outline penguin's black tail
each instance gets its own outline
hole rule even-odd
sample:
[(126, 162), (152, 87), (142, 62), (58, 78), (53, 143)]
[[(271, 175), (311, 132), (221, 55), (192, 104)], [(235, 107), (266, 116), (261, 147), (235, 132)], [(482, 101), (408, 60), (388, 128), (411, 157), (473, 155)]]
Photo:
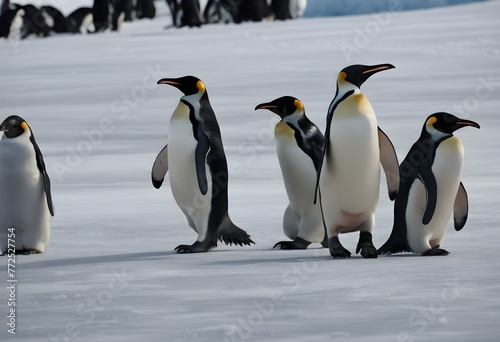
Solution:
[(250, 245), (255, 243), (250, 237), (247, 232), (242, 229), (238, 227), (228, 218), (220, 227), (218, 231), (218, 239), (223, 242), (227, 245), (232, 245), (232, 244), (241, 246), (246, 245), (250, 246)]

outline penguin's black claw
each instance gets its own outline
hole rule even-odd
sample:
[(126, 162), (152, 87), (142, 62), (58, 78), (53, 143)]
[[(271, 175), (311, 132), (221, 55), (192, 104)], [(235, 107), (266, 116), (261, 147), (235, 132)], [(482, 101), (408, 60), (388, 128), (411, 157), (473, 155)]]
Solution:
[(299, 237), (292, 241), (281, 241), (275, 244), (273, 248), (279, 247), (281, 249), (289, 249), (287, 250), (296, 249), (307, 249), (307, 247), (312, 243)]
[(446, 250), (438, 248), (441, 246), (437, 245), (426, 251), (422, 253), (422, 256), (442, 256), (447, 255), (450, 253)]
[(209, 250), (206, 248), (204, 248), (200, 245), (202, 244), (196, 244), (199, 242), (196, 242), (192, 245), (180, 245), (175, 248), (175, 251), (178, 253), (195, 253), (206, 252)]
[(21, 250), (16, 250), (16, 255), (27, 255), (37, 254), (41, 253), (37, 250), (33, 249), (25, 249)]
[(373, 246), (361, 247), (361, 253), (360, 253), (363, 258), (378, 258), (378, 252), (376, 248), (372, 245)]
[(339, 258), (350, 258), (351, 254), (348, 250), (343, 247), (338, 238), (339, 237), (333, 237), (329, 239), (329, 250), (331, 255), (334, 259)]
[(356, 250), (357, 255), (361, 250), (361, 253), (360, 253), (363, 258), (378, 258), (378, 252), (377, 250), (374, 246), (372, 240), (372, 234), (369, 232), (361, 232), (360, 235)]
[(3, 252), (5, 253), (0, 254), (0, 256), (6, 256), (7, 254), (7, 252)]

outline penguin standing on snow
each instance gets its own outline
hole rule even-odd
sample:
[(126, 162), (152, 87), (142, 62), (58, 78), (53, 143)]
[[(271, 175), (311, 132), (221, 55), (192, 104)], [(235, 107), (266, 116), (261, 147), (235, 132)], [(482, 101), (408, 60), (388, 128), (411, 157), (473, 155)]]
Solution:
[(317, 171), (322, 152), (324, 138), (318, 127), (307, 118), (304, 107), (301, 101), (291, 96), (284, 96), (267, 103), (259, 104), (255, 109), (267, 109), (280, 116), (281, 120), (275, 127), (275, 134), (278, 157), (287, 193), (290, 203), (285, 211), (283, 221), (283, 228), (285, 235), (294, 241), (280, 241), (274, 246), (283, 249), (305, 249), (312, 243), (322, 243), (327, 247), (321, 213), (320, 204), (314, 204), (314, 196)]
[(32, 132), (25, 120), (18, 116), (9, 116), (0, 125), (0, 129), (4, 134), (0, 142), (0, 253), (5, 254), (8, 249), (8, 237), (14, 228), (16, 254), (34, 254), (44, 252), (48, 244), (50, 235), (50, 216), (54, 214), (52, 202), (49, 177), (46, 171), (43, 157)]
[(110, 15), (109, 6), (108, 0), (94, 0), (93, 6), (92, 8), (93, 20), (95, 31), (93, 32), (103, 32), (107, 30), (110, 26), (109, 19)]
[(24, 18), (25, 11), (20, 7), (13, 8), (9, 8), (0, 15), (0, 37), (9, 39), (18, 40), (22, 38), (22, 31), (24, 27)]
[(372, 242), (372, 232), (374, 224), (374, 213), (378, 202), (380, 182), (380, 162), (383, 166), (388, 184), (390, 198), (395, 199), (399, 185), (399, 171), (397, 158), (393, 145), (383, 131), (379, 128), (373, 108), (359, 88), (369, 77), (378, 72), (393, 68), (391, 64), (369, 65), (352, 65), (345, 68), (338, 74), (336, 94), (328, 109), (324, 148), (318, 171), (319, 196), (329, 241), (329, 250), (333, 258), (347, 258), (352, 254), (343, 247), (338, 238), (338, 234), (356, 231), (361, 231), (355, 253), (360, 253), (365, 258), (375, 258), (379, 255)]
[(235, 225), (231, 220), (228, 213), (228, 169), (219, 127), (204, 84), (200, 79), (192, 76), (187, 76), (179, 78), (166, 78), (159, 80), (157, 84), (167, 84), (175, 87), (184, 93), (170, 120), (168, 145), (164, 147), (155, 160), (152, 170), (152, 181), (155, 188), (159, 189), (168, 170), (170, 183), (174, 198), (187, 219), (190, 227), (198, 233), (198, 240), (191, 245), (181, 245), (175, 248), (178, 253), (205, 252), (212, 248), (217, 246), (217, 239), (227, 244), (249, 245), (254, 243), (246, 232)]
[(464, 151), (460, 140), (453, 135), (454, 131), (467, 126), (481, 128), (476, 122), (462, 119), (447, 113), (441, 112), (430, 115), (426, 120), (418, 140), (414, 143), (400, 167), (400, 190), (395, 201), (393, 230), (388, 240), (379, 250), (380, 254), (407, 252), (421, 253), (423, 255), (448, 255), (447, 251), (440, 248), (450, 216), (454, 211), (454, 226), (457, 231), (461, 230), (466, 222), (468, 214), (468, 198), (464, 187), (460, 180)]

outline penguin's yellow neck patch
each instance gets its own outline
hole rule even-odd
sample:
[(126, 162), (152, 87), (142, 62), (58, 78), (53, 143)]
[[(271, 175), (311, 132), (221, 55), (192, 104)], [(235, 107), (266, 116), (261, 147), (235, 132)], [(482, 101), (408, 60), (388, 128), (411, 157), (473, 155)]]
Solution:
[(28, 131), (29, 129), (29, 128), (26, 122), (23, 121), (20, 125), (23, 129), (24, 131)]
[(294, 132), (287, 123), (281, 121), (277, 123), (275, 127), (275, 135), (281, 137), (295, 138), (294, 137)]
[(205, 91), (205, 87), (204, 83), (200, 80), (196, 83), (196, 86), (199, 92), (203, 92)]

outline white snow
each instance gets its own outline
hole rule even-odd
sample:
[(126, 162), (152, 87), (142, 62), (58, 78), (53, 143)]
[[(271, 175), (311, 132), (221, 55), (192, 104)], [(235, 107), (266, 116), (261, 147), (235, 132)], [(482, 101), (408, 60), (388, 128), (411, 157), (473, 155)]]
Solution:
[[(55, 209), (50, 245), (43, 255), (17, 256), (17, 336), (7, 333), (7, 260), (0, 258), (0, 340), (43, 341), (499, 341), (500, 333), (499, 201), (500, 57), (500, 1), (487, 2), (428, 10), (348, 17), (207, 26), (197, 29), (163, 30), (170, 18), (165, 6), (157, 19), (125, 24), (122, 32), (81, 36), (63, 35), (18, 42), (1, 40), (0, 88), (1, 118), (17, 113), (28, 121), (42, 150), (52, 180)], [(393, 63), (396, 69), (374, 75), (362, 88), (377, 112), (380, 127), (389, 135), (401, 159), (418, 136), (427, 115), (444, 110), (481, 123), (481, 129), (466, 128), (456, 133), (466, 148), (462, 179), (470, 198), (469, 220), (462, 232), (455, 232), (450, 225), (442, 247), (452, 252), (448, 257), (392, 256), (367, 261), (357, 255), (347, 260), (334, 260), (318, 244), (305, 251), (271, 250), (275, 242), (284, 239), (280, 223), (287, 203), (271, 131), (277, 118), (270, 113), (253, 110), (256, 105), (283, 95), (293, 95), (303, 100), (308, 116), (324, 131), (326, 111), (335, 91), (335, 80), (340, 68), (353, 64)], [(172, 87), (155, 85), (160, 77), (198, 75), (206, 85), (221, 128), (230, 170), (230, 212), (234, 222), (249, 232), (257, 245), (247, 248), (220, 246), (207, 254), (179, 255), (172, 251), (178, 244), (193, 243), (197, 237), (174, 202), (168, 182), (158, 191), (150, 182), (151, 163), (167, 141), (168, 120), (182, 93)], [(374, 238), (377, 247), (386, 241), (392, 226), (392, 209), (383, 180)], [(354, 252), (358, 234), (341, 235), (344, 246)]]

